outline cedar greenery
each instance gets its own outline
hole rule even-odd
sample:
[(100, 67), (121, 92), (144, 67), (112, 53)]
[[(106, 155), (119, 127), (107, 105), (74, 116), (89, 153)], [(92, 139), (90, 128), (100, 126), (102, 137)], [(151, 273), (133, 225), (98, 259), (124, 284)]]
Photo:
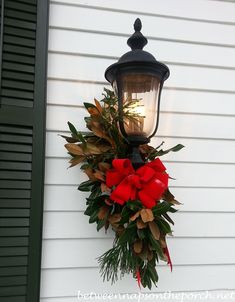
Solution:
[[(156, 266), (159, 260), (168, 261), (166, 250), (166, 235), (172, 235), (171, 224), (175, 224), (168, 214), (178, 211), (173, 207), (179, 203), (167, 188), (161, 199), (152, 209), (145, 208), (139, 200), (135, 200), (127, 201), (123, 206), (114, 202), (109, 198), (111, 190), (107, 186), (105, 182), (105, 177), (106, 173), (111, 167), (112, 160), (116, 158), (127, 158), (129, 153), (129, 147), (126, 141), (120, 134), (118, 125), (119, 117), (117, 107), (117, 99), (113, 92), (105, 88), (103, 98), (100, 102), (95, 99), (94, 104), (88, 103), (83, 103), (89, 114), (89, 116), (84, 119), (89, 132), (80, 132), (68, 121), (68, 125), (72, 136), (61, 136), (68, 142), (65, 146), (71, 156), (70, 167), (81, 164), (80, 168), (86, 173), (89, 179), (79, 185), (78, 190), (91, 193), (87, 199), (85, 214), (89, 216), (89, 223), (96, 223), (97, 231), (103, 228), (106, 230), (111, 227), (115, 233), (113, 247), (98, 258), (101, 274), (104, 280), (109, 280), (113, 283), (127, 273), (131, 273), (135, 279), (137, 270), (141, 277), (141, 282), (142, 286), (151, 289), (152, 284), (156, 285), (158, 281), (158, 277)], [(145, 162), (151, 161), (165, 154), (178, 151), (183, 148), (183, 145), (179, 144), (167, 150), (161, 149), (163, 142), (157, 148), (147, 145), (141, 145), (139, 149)], [(124, 112), (125, 118), (135, 118), (129, 111), (130, 102), (127, 102)]]

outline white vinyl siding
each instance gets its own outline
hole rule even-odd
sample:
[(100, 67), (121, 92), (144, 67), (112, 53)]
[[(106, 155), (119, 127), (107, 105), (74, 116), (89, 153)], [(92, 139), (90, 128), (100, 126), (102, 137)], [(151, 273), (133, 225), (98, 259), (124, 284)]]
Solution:
[(94, 225), (89, 225), (87, 216), (83, 215), (86, 194), (77, 190), (78, 184), (87, 178), (78, 168), (68, 169), (68, 156), (63, 146), (64, 140), (57, 134), (68, 134), (67, 121), (71, 121), (81, 130), (85, 130), (83, 102), (101, 97), (103, 87), (109, 87), (104, 78), (104, 70), (127, 50), (126, 40), (133, 32), (133, 22), (137, 17), (141, 18), (143, 25), (142, 33), (148, 37), (149, 43), (145, 49), (169, 66), (171, 74), (164, 87), (161, 100), (160, 126), (156, 136), (150, 143), (155, 146), (165, 140), (165, 148), (181, 143), (187, 147), (177, 153), (172, 153), (162, 157), (171, 177), (177, 179), (171, 181), (170, 186), (177, 199), (183, 203), (178, 213), (170, 215), (175, 220), (174, 237), (168, 239), (173, 265), (173, 273), (165, 263), (159, 263), (159, 285), (151, 292), (195, 292), (208, 291), (212, 293), (228, 293), (235, 289), (235, 119), (235, 3), (227, 1), (195, 0), (150, 0), (146, 1), (132, 0), (52, 0), (50, 7), (50, 21), (48, 67), (47, 132), (42, 274), (41, 302), (75, 302), (77, 292), (135, 293), (139, 291), (136, 282), (130, 275), (112, 286), (100, 277), (96, 258), (111, 246), (113, 235), (111, 231), (106, 234), (101, 230), (98, 234)]

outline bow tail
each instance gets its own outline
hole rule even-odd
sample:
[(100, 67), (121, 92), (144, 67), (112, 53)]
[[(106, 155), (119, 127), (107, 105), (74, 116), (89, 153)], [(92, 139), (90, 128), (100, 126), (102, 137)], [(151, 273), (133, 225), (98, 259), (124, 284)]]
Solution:
[(170, 266), (171, 271), (172, 273), (172, 268), (173, 268), (171, 259), (169, 251), (167, 245), (165, 249), (165, 253), (166, 255), (168, 260), (167, 264), (171, 265)]

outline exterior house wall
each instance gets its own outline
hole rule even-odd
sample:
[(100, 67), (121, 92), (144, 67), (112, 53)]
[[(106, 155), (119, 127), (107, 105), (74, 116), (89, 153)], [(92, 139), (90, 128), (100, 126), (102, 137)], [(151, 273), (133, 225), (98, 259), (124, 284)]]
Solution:
[(234, 198), (235, 182), (235, 101), (235, 41), (234, 37), (235, 21), (235, 3), (225, 1), (191, 0), (108, 1), (104, 0), (63, 0), (51, 1), (50, 16), (48, 82), (46, 168), (42, 274), (41, 302), (69, 302), (76, 301), (77, 290), (84, 292), (132, 293), (138, 291), (136, 283), (130, 276), (112, 286), (108, 283), (103, 283), (99, 275), (96, 258), (111, 246), (113, 235), (111, 231), (106, 235), (101, 230), (98, 234), (94, 225), (89, 225), (87, 217), (83, 215), (86, 194), (76, 191), (77, 185), (86, 178), (78, 168), (68, 169), (68, 156), (63, 146), (64, 140), (57, 135), (67, 133), (67, 121), (71, 121), (81, 130), (85, 130), (83, 119), (85, 113), (81, 103), (101, 97), (103, 86), (108, 87), (103, 75), (106, 68), (128, 49), (126, 39), (133, 32), (132, 25), (136, 17), (140, 17), (143, 24), (143, 33), (150, 39), (146, 49), (170, 67), (171, 75), (165, 84), (161, 104), (160, 126), (157, 135), (152, 141), (153, 146), (165, 140), (165, 148), (181, 143), (187, 146), (178, 153), (172, 153), (163, 157), (165, 163), (171, 176), (177, 179), (171, 181), (172, 191), (183, 204), (175, 215), (174, 237), (168, 240), (174, 266), (172, 274), (164, 263), (159, 264), (159, 285), (151, 292), (176, 291), (199, 292), (205, 289), (213, 293), (235, 289), (235, 202)]

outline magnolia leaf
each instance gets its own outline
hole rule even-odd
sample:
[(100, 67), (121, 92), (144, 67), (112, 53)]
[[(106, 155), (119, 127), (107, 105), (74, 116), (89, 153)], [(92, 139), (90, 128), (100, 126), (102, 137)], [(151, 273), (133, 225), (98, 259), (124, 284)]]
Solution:
[(94, 175), (97, 179), (101, 181), (105, 181), (105, 178), (102, 172), (98, 170), (96, 170), (94, 174)]
[(160, 231), (157, 225), (154, 221), (152, 221), (148, 223), (149, 227), (150, 230), (154, 238), (154, 239), (159, 240), (160, 236)]
[(119, 225), (116, 229), (115, 232), (116, 232), (118, 236), (121, 236), (125, 230), (125, 228), (124, 227)]
[(106, 225), (106, 220), (99, 220), (97, 223), (97, 231), (98, 231)]
[(162, 248), (166, 248), (167, 246), (165, 239), (166, 238), (161, 237), (159, 240), (160, 244), (161, 244)]
[(108, 163), (104, 162), (100, 162), (99, 164), (98, 162), (98, 166), (100, 170), (100, 171), (105, 172), (111, 168), (111, 165)]
[(170, 226), (169, 223), (162, 218), (160, 217), (158, 217), (157, 224), (162, 233), (167, 234), (172, 234), (172, 231)]
[(141, 253), (143, 247), (143, 243), (142, 240), (139, 240), (135, 241), (133, 247), (136, 254)]
[(105, 131), (100, 128), (102, 127), (98, 127), (93, 125), (91, 127), (91, 131), (97, 136), (106, 140), (113, 146), (114, 146), (114, 141), (107, 135)]
[(138, 218), (140, 219), (137, 219), (137, 221), (136, 225), (138, 229), (143, 229), (147, 227), (147, 223), (146, 225), (142, 220), (143, 219)]
[(87, 109), (91, 116), (99, 116), (100, 114), (99, 110), (95, 107), (90, 107)]
[(89, 113), (90, 113), (89, 110), (91, 109), (95, 109), (97, 112), (98, 110), (94, 104), (86, 102), (83, 103), (85, 108), (86, 108)]
[(174, 225), (174, 222), (171, 218), (167, 213), (164, 213), (163, 216), (164, 216), (166, 220), (169, 220), (167, 221)]
[(101, 115), (103, 109), (102, 108), (101, 104), (100, 103), (97, 99), (94, 98), (95, 106), (96, 104), (97, 109)]
[(147, 257), (148, 261), (151, 261), (153, 258), (153, 251), (152, 250), (148, 250)]
[(141, 208), (140, 213), (142, 220), (144, 223), (149, 222), (154, 220), (154, 218), (153, 213), (151, 209), (142, 209)]
[(65, 144), (65, 148), (72, 154), (77, 155), (84, 155), (83, 148), (82, 150), (81, 145), (72, 144), (68, 143), (69, 144)]
[(130, 218), (131, 221), (135, 221), (139, 216), (140, 215), (140, 211), (137, 212), (132, 216)]
[(85, 160), (85, 157), (83, 156), (77, 156), (75, 157), (68, 162), (72, 164), (68, 167), (70, 168), (75, 166), (80, 163), (84, 160)]
[(157, 156), (161, 156), (166, 154), (170, 152), (176, 152), (182, 149), (183, 148), (185, 147), (181, 144), (179, 144), (169, 149), (165, 150), (162, 149), (158, 151), (153, 155)]
[(94, 185), (94, 181), (88, 180), (83, 182), (78, 186), (78, 190), (85, 192), (86, 192), (90, 191), (92, 186)]
[[(141, 253), (138, 254), (138, 255), (144, 262), (147, 258), (148, 254), (148, 250), (146, 247), (142, 249)], [(142, 283), (142, 280), (141, 281)]]
[(67, 123), (72, 134), (72, 135), (76, 137), (78, 133), (78, 132), (73, 124), (68, 121)]
[(105, 206), (102, 206), (99, 211), (98, 213), (98, 217), (101, 221), (102, 220), (106, 218), (109, 211), (109, 208)]
[(121, 219), (121, 214), (120, 213), (116, 213), (112, 215), (110, 215), (109, 219), (108, 219), (111, 224), (114, 224), (120, 221)]
[(168, 188), (164, 193), (162, 197), (162, 199), (172, 204), (178, 205), (182, 204), (181, 203), (174, 199), (176, 198), (174, 196), (169, 190)]
[(86, 151), (83, 153), (96, 154), (100, 154), (102, 153), (98, 147), (93, 144), (89, 143), (87, 143), (84, 151)]
[(111, 146), (109, 145), (101, 144), (97, 144), (97, 147), (100, 151), (100, 153), (104, 153), (108, 151), (109, 149), (110, 151)]
[(149, 240), (150, 238), (151, 249), (156, 251), (161, 258), (165, 257), (163, 255), (163, 251), (160, 245), (158, 240), (155, 240), (153, 236), (150, 233)]
[(90, 180), (95, 181), (98, 179), (94, 176), (94, 172), (93, 169), (89, 167), (89, 168), (84, 169), (85, 174), (86, 173)]
[(63, 135), (60, 135), (61, 137), (65, 139), (68, 143), (76, 143), (80, 141), (78, 138), (75, 138)]
[(178, 201), (174, 199), (169, 202), (172, 204), (176, 205), (180, 205), (183, 204)]

